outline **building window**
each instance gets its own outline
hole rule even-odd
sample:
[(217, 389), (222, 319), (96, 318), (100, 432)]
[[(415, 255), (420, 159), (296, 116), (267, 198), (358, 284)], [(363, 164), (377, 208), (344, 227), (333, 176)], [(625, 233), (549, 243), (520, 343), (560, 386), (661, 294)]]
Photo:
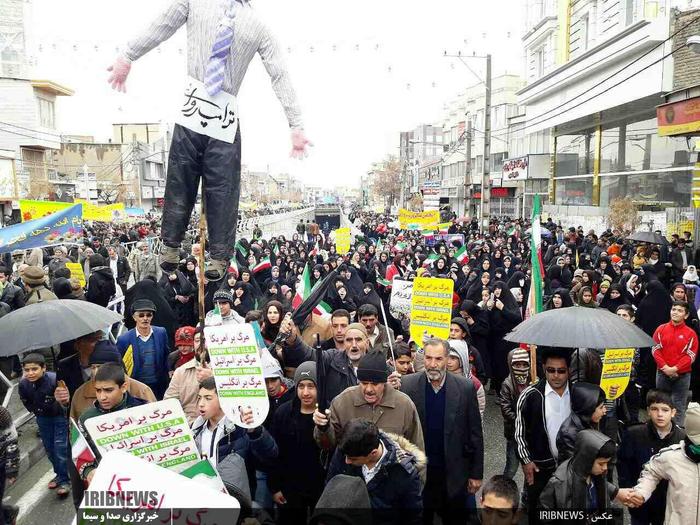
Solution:
[(54, 102), (40, 97), (37, 98), (39, 113), (39, 119), (41, 127), (46, 127), (51, 129), (55, 129), (55, 109)]
[(534, 52), (535, 62), (535, 74), (536, 78), (540, 78), (544, 76), (545, 60), (545, 54), (544, 47), (540, 47)]
[(569, 205), (588, 206), (592, 205), (592, 198), (593, 180), (591, 176), (584, 178), (562, 179), (557, 179), (556, 184), (556, 188), (555, 203), (561, 205)]

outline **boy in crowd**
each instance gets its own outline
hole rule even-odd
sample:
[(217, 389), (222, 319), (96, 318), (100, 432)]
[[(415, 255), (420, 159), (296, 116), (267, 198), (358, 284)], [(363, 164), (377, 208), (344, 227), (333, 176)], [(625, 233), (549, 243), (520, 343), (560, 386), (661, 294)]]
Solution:
[[(255, 466), (261, 468), (273, 464), (278, 455), (278, 449), (274, 440), (267, 430), (261, 425), (250, 429), (239, 427), (225, 415), (218, 397), (214, 376), (205, 379), (201, 382), (197, 399), (198, 416), (192, 426), (193, 435), (197, 446), (203, 457), (207, 457), (215, 468), (229, 455), (236, 454), (245, 461), (248, 468), (252, 467), (251, 461), (255, 460)], [(252, 424), (254, 420), (253, 409), (242, 410), (241, 419), (246, 424)], [(255, 487), (255, 479), (249, 479), (250, 488)], [(220, 470), (224, 482), (229, 481)]]
[(539, 510), (583, 509), (593, 512), (603, 512), (610, 509), (612, 499), (627, 505), (633, 493), (631, 489), (621, 489), (607, 481), (608, 464), (616, 455), (616, 445), (609, 437), (595, 430), (587, 429), (578, 433), (573, 456), (559, 465), (540, 495)]
[[(146, 404), (143, 399), (133, 397), (129, 394), (125, 371), (121, 363), (108, 362), (100, 366), (95, 373), (94, 385), (97, 399), (93, 407), (84, 412), (79, 418), (77, 424), (93, 451), (97, 450), (85, 427), (85, 422), (91, 418), (129, 408)], [(84, 464), (79, 474), (82, 480), (88, 484), (92, 481), (93, 476), (101, 458), (97, 451), (95, 462)]]
[(395, 362), (392, 358), (387, 363), (394, 368), (396, 372), (402, 376), (409, 374), (414, 373), (413, 364), (413, 355), (407, 343), (397, 343), (394, 347)]
[(35, 415), (42, 442), (53, 468), (55, 476), (48, 484), (49, 489), (56, 489), (57, 496), (64, 498), (70, 493), (70, 482), (67, 467), (68, 440), (67, 435), (68, 430), (63, 409), (53, 396), (57, 385), (56, 373), (47, 371), (44, 355), (37, 353), (29, 353), (22, 359), (23, 377), (20, 381), (19, 386), (20, 399), (27, 410)]
[(480, 512), (481, 523), (485, 525), (516, 525), (520, 519), (519, 506), (519, 497), (518, 488), (516, 482), (506, 476), (500, 475), (495, 475), (484, 484), (481, 497), (481, 514)]
[[(676, 412), (669, 392), (653, 389), (647, 395), (647, 412), (649, 419), (645, 424), (639, 424), (628, 428), (623, 435), (618, 455), (619, 459), (617, 466), (619, 482), (621, 487), (634, 487), (646, 463), (662, 449), (680, 443), (685, 437), (685, 433), (673, 421)], [(666, 491), (669, 483), (662, 481), (645, 504), (638, 508), (630, 509), (632, 525), (640, 525), (645, 524), (660, 525), (664, 524), (664, 516), (666, 505)]]

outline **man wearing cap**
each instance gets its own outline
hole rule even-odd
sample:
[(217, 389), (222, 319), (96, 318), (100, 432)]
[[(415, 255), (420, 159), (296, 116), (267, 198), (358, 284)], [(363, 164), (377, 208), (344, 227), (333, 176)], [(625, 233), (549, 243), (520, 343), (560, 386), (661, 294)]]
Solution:
[[(223, 324), (243, 324), (245, 321), (232, 307), (234, 301), (232, 293), (229, 290), (221, 289), (214, 293), (213, 298), (214, 305), (219, 307), (219, 311), (221, 318)], [(205, 326), (210, 326), (214, 324), (218, 324), (218, 320), (216, 317), (216, 311), (212, 310), (206, 314), (205, 321)]]
[[(369, 344), (367, 333), (363, 325), (359, 323), (352, 323), (347, 328), (342, 349), (327, 350), (322, 353), (324, 368), (326, 406), (330, 406), (333, 399), (347, 388), (359, 384), (356, 372), (360, 359), (366, 354)], [(283, 352), (286, 367), (298, 367), (302, 362), (315, 360), (315, 351), (303, 342), (298, 333), (298, 329), (290, 318), (285, 318), (281, 323), (280, 332), (291, 334), (283, 344)]]
[(364, 355), (359, 361), (357, 371), (359, 385), (348, 388), (334, 399), (329, 410), (324, 414), (317, 410), (313, 413), (316, 426), (314, 436), (321, 447), (327, 450), (333, 448), (339, 439), (344, 425), (354, 418), (362, 418), (373, 422), (384, 432), (402, 436), (424, 451), (423, 433), (415, 406), (408, 396), (387, 384), (389, 373), (387, 362), (383, 354), (375, 351)]
[(50, 300), (58, 300), (57, 296), (50, 290), (46, 287), (46, 275), (42, 268), (34, 266), (28, 266), (22, 275), (22, 280), (24, 284), (27, 295), (25, 303), (28, 305)]
[(117, 346), (125, 362), (129, 376), (149, 386), (155, 394), (157, 399), (162, 399), (169, 382), (168, 356), (169, 352), (168, 337), (165, 328), (151, 325), (156, 308), (153, 302), (147, 299), (137, 299), (132, 306), (133, 318), (136, 324), (135, 328), (120, 336), (117, 341)]
[(317, 386), (316, 363), (312, 361), (303, 362), (296, 370), (294, 377), (294, 396), (279, 406), (275, 412), (269, 429), (279, 447), (279, 455), (268, 475), (268, 484), (279, 510), (279, 518), (277, 523), (281, 525), (302, 523), (306, 522), (307, 511), (313, 509), (323, 490), (325, 475), (320, 448), (314, 439), (314, 429), (313, 414), (317, 404)]
[(473, 495), (479, 490), (483, 476), (484, 448), (481, 418), (474, 385), (464, 377), (447, 373), (449, 347), (447, 342), (438, 338), (429, 338), (424, 345), (424, 358), (425, 372), (403, 376), (401, 389), (415, 404), (425, 440), (425, 449), (428, 460), (428, 468), (426, 484), (423, 494), (424, 517), (427, 523), (432, 523), (433, 512), (440, 514), (444, 523), (452, 523), (451, 518), (461, 514), (462, 518), (467, 506), (468, 494)]
[(655, 455), (645, 464), (637, 484), (633, 489), (632, 502), (630, 506), (637, 507), (648, 501), (658, 484), (662, 481), (668, 481), (665, 518), (664, 523), (672, 525), (681, 525), (698, 523), (700, 519), (700, 501), (694, 496), (700, 492), (700, 403), (691, 403), (687, 409), (685, 424), (686, 439), (677, 444), (663, 449)]

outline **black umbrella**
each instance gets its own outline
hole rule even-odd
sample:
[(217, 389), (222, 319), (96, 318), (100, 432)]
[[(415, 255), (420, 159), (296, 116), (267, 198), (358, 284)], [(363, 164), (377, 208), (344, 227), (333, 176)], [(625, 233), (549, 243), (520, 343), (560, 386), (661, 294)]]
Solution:
[(653, 339), (635, 325), (602, 308), (567, 307), (540, 313), (519, 324), (503, 338), (507, 341), (547, 347), (582, 348), (631, 348), (650, 347), (655, 345)]
[(668, 242), (663, 236), (653, 232), (649, 231), (637, 231), (639, 232), (634, 232), (627, 236), (627, 240), (646, 243), (662, 245), (668, 244)]
[(105, 330), (115, 323), (121, 321), (122, 315), (87, 301), (66, 299), (44, 301), (26, 306), (14, 311), (0, 319), (0, 335), (1, 333), (0, 356), (11, 356), (27, 351), (50, 347), (101, 330)]

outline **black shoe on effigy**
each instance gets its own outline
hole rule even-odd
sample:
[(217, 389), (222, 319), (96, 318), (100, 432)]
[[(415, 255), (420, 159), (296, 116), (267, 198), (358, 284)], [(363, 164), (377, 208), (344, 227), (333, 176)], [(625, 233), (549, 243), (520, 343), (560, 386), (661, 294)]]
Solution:
[(213, 281), (219, 281), (225, 277), (228, 266), (228, 261), (212, 260), (208, 264), (205, 273), (206, 280)]
[(175, 248), (168, 246), (163, 245), (160, 256), (160, 266), (163, 271), (167, 273), (173, 272), (177, 269), (180, 262), (180, 252), (179, 248)]

